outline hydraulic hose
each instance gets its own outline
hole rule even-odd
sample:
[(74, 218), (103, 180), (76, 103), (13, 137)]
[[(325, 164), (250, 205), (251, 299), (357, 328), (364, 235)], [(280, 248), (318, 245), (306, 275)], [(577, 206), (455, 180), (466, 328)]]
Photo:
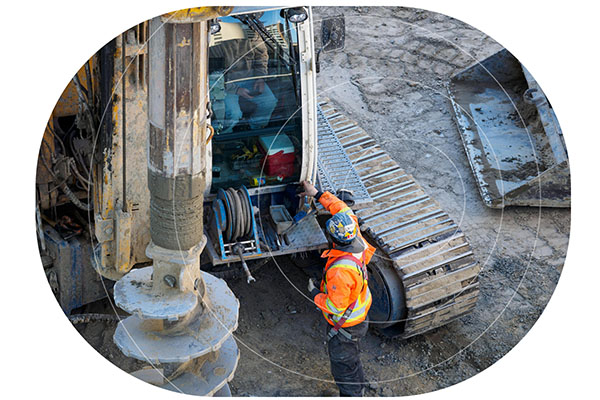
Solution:
[[(121, 319), (121, 317), (117, 315), (109, 314), (89, 313), (87, 314), (75, 314), (68, 317), (71, 323), (73, 324), (88, 323), (92, 321), (96, 321), (119, 322)], [(123, 318), (127, 317), (122, 317)]]
[(67, 185), (64, 181), (60, 186), (60, 187), (65, 194), (74, 205), (81, 209), (85, 211), (91, 211), (94, 209), (93, 208), (91, 204), (86, 204), (80, 201)]

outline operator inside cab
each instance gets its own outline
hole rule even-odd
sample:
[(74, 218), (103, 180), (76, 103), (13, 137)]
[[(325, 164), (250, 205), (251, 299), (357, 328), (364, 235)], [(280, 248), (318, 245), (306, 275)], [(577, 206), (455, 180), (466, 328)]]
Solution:
[(213, 155), (212, 190), (243, 185), (253, 187), (268, 184), (285, 184), (298, 181), (300, 172), (302, 141), (302, 114), (300, 106), (300, 82), (297, 64), (298, 56), (298, 40), (295, 25), (289, 23), (279, 10), (219, 18), (220, 31), (211, 35), (209, 50), (209, 75), (211, 115), (211, 124), (215, 131), (212, 141)]

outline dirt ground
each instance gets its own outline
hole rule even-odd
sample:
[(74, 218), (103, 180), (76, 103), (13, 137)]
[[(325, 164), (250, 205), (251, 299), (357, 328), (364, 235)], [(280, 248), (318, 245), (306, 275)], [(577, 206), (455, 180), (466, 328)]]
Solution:
[[(367, 377), (372, 381), (367, 394), (373, 396), (399, 396), (429, 392), (461, 382), (488, 367), (513, 348), (537, 320), (550, 298), (558, 281), (565, 258), (569, 236), (570, 209), (509, 208), (503, 211), (488, 209), (482, 202), (460, 140), (445, 86), (452, 74), (500, 49), (500, 45), (478, 30), (446, 16), (416, 9), (351, 7), (345, 8), (315, 8), (315, 32), (319, 29), (321, 17), (343, 13), (346, 18), (346, 46), (342, 52), (321, 54), (321, 71), (317, 78), (319, 93), (328, 98), (378, 140), (394, 159), (421, 184), (460, 225), (482, 266), (480, 299), (474, 312), (446, 326), (404, 341), (383, 339), (370, 332), (363, 342), (362, 359)], [(248, 285), (242, 280), (229, 283), (241, 303), (239, 327), (235, 334), (241, 353), (240, 363), (230, 387), (235, 396), (334, 396), (337, 391), (330, 374), (324, 338), (324, 321), (306, 295), (306, 275), (288, 259), (280, 257), (255, 273), (256, 283)], [(127, 370), (135, 369), (135, 363), (124, 358), (111, 341), (115, 325), (106, 321), (77, 326), (84, 337), (112, 362)]]

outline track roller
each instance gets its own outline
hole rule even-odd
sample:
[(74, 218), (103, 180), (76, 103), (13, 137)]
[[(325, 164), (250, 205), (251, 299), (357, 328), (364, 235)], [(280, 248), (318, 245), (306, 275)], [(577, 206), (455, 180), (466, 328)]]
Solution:
[(394, 332), (402, 332), (404, 328), (406, 313), (406, 309), (404, 295), (404, 289), (402, 281), (394, 267), (385, 261), (378, 259), (374, 259), (368, 264), (369, 276), (369, 284), (373, 297), (373, 301), (369, 313), (369, 319), (371, 326), (383, 334)]

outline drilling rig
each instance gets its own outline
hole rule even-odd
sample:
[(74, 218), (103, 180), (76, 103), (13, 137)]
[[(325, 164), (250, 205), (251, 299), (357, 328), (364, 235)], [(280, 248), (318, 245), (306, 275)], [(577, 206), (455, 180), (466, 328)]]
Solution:
[(175, 11), (139, 24), (108, 43), (81, 68), (62, 95), (46, 127), (38, 164), (36, 213), (42, 258), (48, 279), (66, 314), (113, 291), (115, 304), (130, 315), (119, 323), (113, 340), (125, 355), (146, 362), (148, 366), (133, 374), (162, 387), (196, 395), (228, 394), (227, 381), (232, 378), (240, 355), (231, 333), (237, 328), (239, 302), (220, 277), (240, 273), (251, 284), (253, 268), (272, 257), (314, 253), (329, 246), (320, 218), (328, 211), (295, 195), (299, 182), (306, 180), (345, 199), (357, 215), (365, 237), (378, 248), (379, 257), (369, 265), (373, 298), (370, 320), (382, 335), (407, 338), (449, 323), (474, 309), (477, 299), (479, 266), (463, 233), (446, 212), (355, 122), (315, 92), (320, 53), (344, 48), (344, 18), (327, 18), (321, 25), (322, 45), (316, 50), (310, 7), (207, 7)]

